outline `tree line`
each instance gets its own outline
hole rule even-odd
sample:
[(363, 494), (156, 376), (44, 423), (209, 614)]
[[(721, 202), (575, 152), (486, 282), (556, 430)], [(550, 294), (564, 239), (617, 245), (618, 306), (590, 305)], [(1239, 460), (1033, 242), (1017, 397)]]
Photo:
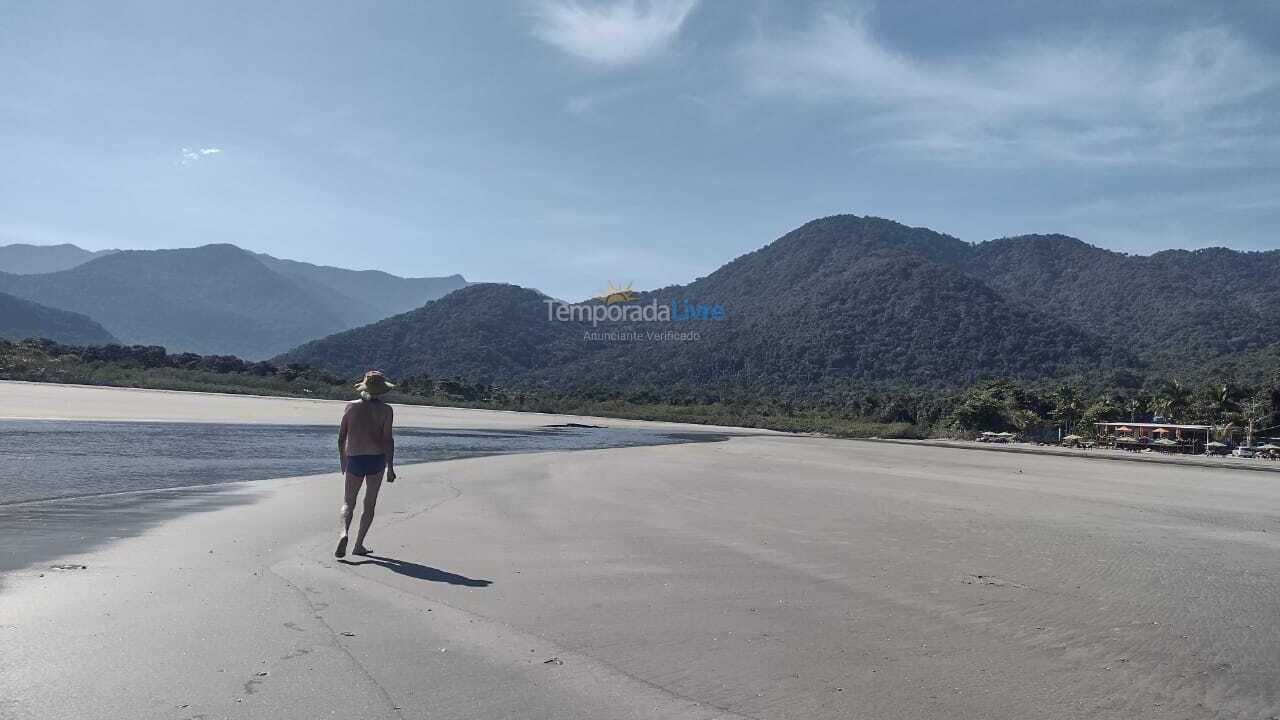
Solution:
[(1150, 392), (1115, 389), (1088, 393), (1071, 384), (1061, 384), (1046, 390), (1028, 389), (1006, 381), (996, 381), (971, 389), (959, 398), (950, 414), (949, 425), (959, 431), (1012, 431), (1035, 437), (1054, 430), (1088, 436), (1094, 434), (1094, 423), (1122, 421), (1212, 425), (1220, 429), (1221, 434), (1252, 428), (1257, 431), (1273, 428), (1278, 424), (1277, 411), (1280, 407), (1280, 370), (1268, 380), (1255, 385), (1208, 382), (1194, 387), (1172, 378), (1159, 381)]
[[(1122, 387), (1090, 386), (1080, 382), (1037, 385), (997, 379), (954, 390), (879, 389), (849, 385), (830, 385), (820, 395), (754, 382), (693, 385), (679, 382), (659, 388), (619, 390), (600, 383), (511, 388), (456, 376), (438, 377), (422, 372), (397, 378), (392, 402), (436, 404), (736, 425), (859, 436), (926, 437), (1002, 430), (1045, 439), (1071, 433), (1090, 435), (1096, 422), (1124, 421), (1214, 425), (1226, 432), (1253, 427), (1255, 432), (1280, 425), (1280, 369), (1258, 384), (1209, 382), (1193, 386), (1174, 379), (1154, 380), (1134, 390), (1131, 377)], [(246, 361), (235, 356), (170, 353), (160, 346), (67, 346), (43, 338), (16, 342), (0, 340), (0, 379), (350, 399), (357, 377), (345, 377), (299, 362)]]

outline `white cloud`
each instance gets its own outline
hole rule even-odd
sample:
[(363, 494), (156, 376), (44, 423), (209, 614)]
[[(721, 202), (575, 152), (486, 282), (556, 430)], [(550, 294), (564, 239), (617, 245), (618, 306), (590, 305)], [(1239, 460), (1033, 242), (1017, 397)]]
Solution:
[(848, 105), (856, 118), (854, 131), (866, 151), (904, 147), (932, 153), (993, 155), (1009, 149), (1022, 158), (1030, 151), (1074, 162), (1184, 161), (1209, 160), (1244, 161), (1260, 147), (1276, 150), (1272, 120), (1226, 130), (1222, 126), (1248, 114), (1250, 104), (1280, 85), (1280, 65), (1275, 58), (1225, 27), (1200, 27), (1157, 38), (1130, 36), (1095, 36), (1009, 45), (966, 56), (923, 59), (889, 46), (872, 31), (868, 14), (827, 12), (801, 30), (757, 39), (740, 53), (747, 83), (756, 94)]
[(195, 162), (223, 152), (222, 148), (214, 147), (201, 147), (197, 148), (181, 147), (180, 154), (179, 165), (188, 165)]
[(677, 34), (697, 0), (621, 0), (601, 5), (587, 5), (577, 0), (539, 0), (534, 11), (534, 33), (540, 38), (567, 53), (589, 62), (609, 66), (628, 65), (647, 59), (668, 46)]

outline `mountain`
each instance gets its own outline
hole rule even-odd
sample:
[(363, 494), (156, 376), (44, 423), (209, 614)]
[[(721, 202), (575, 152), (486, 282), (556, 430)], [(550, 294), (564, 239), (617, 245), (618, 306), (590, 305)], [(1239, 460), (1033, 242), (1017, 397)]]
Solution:
[(704, 378), (729, 376), (771, 387), (815, 388), (834, 383), (931, 387), (968, 383), (983, 377), (1040, 377), (1062, 374), (1080, 366), (1107, 367), (1130, 365), (1137, 361), (1122, 346), (1011, 302), (965, 272), (960, 265), (972, 247), (950, 236), (873, 217), (837, 216), (810, 222), (761, 249), (741, 257), (689, 285), (663, 289), (650, 295), (722, 303), (734, 321), (711, 325), (700, 343), (679, 343), (669, 359), (662, 345), (640, 347), (641, 374), (653, 385), (677, 371), (694, 372), (714, 362), (714, 372), (701, 371)]
[[(312, 338), (321, 337), (407, 309), (409, 292), (402, 292), (401, 305), (384, 305), (377, 292), (366, 295), (364, 286), (354, 285), (342, 292), (306, 277), (305, 271), (284, 273), (266, 265), (260, 258), (233, 245), (224, 244), (185, 249), (145, 251), (123, 251), (96, 258), (69, 270), (35, 275), (0, 274), (0, 290), (49, 306), (91, 315), (125, 343), (161, 345), (171, 350), (216, 354), (233, 354), (250, 359), (266, 358)], [(437, 297), (425, 291), (417, 305)]]
[(510, 380), (545, 368), (576, 361), (576, 345), (582, 336), (583, 326), (578, 323), (547, 322), (544, 295), (534, 290), (506, 284), (483, 283), (470, 285), (413, 311), (305, 344), (277, 359), (281, 362), (304, 361), (350, 374), (369, 368), (382, 368), (397, 375), (425, 373), (446, 376)]
[(34, 337), (51, 339), (60, 343), (72, 345), (96, 345), (117, 342), (115, 338), (99, 324), (87, 316), (45, 306), (0, 292), (0, 337), (15, 340), (20, 340)]
[(1029, 235), (989, 241), (975, 246), (963, 264), (966, 271), (1016, 303), (1046, 314), (1051, 314), (1133, 347), (1159, 364), (1170, 366), (1194, 366), (1228, 354), (1265, 348), (1275, 342), (1276, 313), (1280, 306), (1280, 251), (1242, 252), (1222, 248), (1162, 251), (1149, 256), (1126, 255), (1101, 249), (1063, 235)]
[[(475, 284), (415, 311), (305, 345), (282, 356), (347, 375), (374, 366), (394, 374), (456, 375), (514, 386), (552, 386), (677, 394), (711, 389), (782, 396), (830, 394), (843, 388), (953, 386), (989, 376), (1034, 378), (1061, 375), (1085, 368), (1131, 367), (1141, 363), (1124, 345), (1011, 300), (965, 271), (974, 246), (945, 235), (876, 218), (838, 216), (814, 221), (690, 284), (640, 294), (635, 304), (721, 305), (725, 319), (602, 323), (596, 331), (640, 334), (641, 341), (592, 340), (589, 323), (550, 320), (542, 294), (513, 286)], [(653, 329), (698, 333), (697, 340), (643, 340)]]
[(467, 281), (459, 274), (440, 277), (401, 277), (377, 270), (352, 270), (278, 258), (260, 253), (255, 256), (271, 269), (300, 281), (325, 287), (347, 299), (352, 304), (362, 308), (362, 313), (371, 318), (382, 318), (416, 308), (431, 300), (466, 286)]
[(117, 252), (117, 250), (88, 251), (71, 244), (63, 244), (48, 246), (39, 246), (20, 243), (0, 246), (0, 271), (15, 274), (31, 274), (55, 272), (73, 268), (97, 257)]

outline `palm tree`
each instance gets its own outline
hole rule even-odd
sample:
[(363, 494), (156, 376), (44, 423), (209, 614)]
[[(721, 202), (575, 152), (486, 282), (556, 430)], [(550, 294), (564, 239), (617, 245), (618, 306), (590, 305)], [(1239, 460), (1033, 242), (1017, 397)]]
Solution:
[(1182, 416), (1186, 409), (1192, 391), (1177, 380), (1166, 381), (1157, 395), (1157, 404), (1162, 410), (1161, 414), (1169, 421), (1175, 416)]
[(1214, 429), (1213, 433), (1214, 439), (1220, 442), (1225, 442), (1229, 441), (1233, 434), (1233, 431), (1235, 426), (1233, 422), (1227, 422), (1227, 423)]
[(1172, 414), (1173, 400), (1158, 396), (1152, 403), (1152, 409), (1155, 414), (1167, 419)]
[(1052, 413), (1055, 418), (1064, 425), (1068, 433), (1073, 431), (1075, 422), (1080, 416), (1082, 409), (1077, 391), (1069, 385), (1063, 384), (1054, 393), (1055, 408)]
[(1022, 434), (1026, 437), (1034, 435), (1040, 428), (1043, 424), (1042, 418), (1034, 411), (1026, 408), (1022, 408), (1013, 412), (1010, 419), (1010, 423)]
[(1211, 398), (1215, 415), (1215, 419), (1225, 419), (1226, 414), (1232, 410), (1235, 404), (1233, 401), (1233, 393), (1229, 385), (1225, 384), (1213, 386)]

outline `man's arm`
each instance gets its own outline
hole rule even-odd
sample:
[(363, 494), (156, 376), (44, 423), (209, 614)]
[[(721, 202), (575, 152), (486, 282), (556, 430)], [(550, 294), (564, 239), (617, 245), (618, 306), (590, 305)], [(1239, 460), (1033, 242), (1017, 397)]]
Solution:
[(347, 467), (346, 443), (348, 432), (348, 411), (344, 409), (343, 416), (340, 425), (338, 436), (338, 448), (341, 472), (345, 475)]
[(396, 474), (394, 470), (394, 456), (395, 448), (393, 432), (394, 414), (392, 407), (388, 403), (387, 407), (388, 415), (385, 429), (384, 446), (386, 450), (386, 458), (387, 476), (388, 482), (393, 482), (396, 478)]

